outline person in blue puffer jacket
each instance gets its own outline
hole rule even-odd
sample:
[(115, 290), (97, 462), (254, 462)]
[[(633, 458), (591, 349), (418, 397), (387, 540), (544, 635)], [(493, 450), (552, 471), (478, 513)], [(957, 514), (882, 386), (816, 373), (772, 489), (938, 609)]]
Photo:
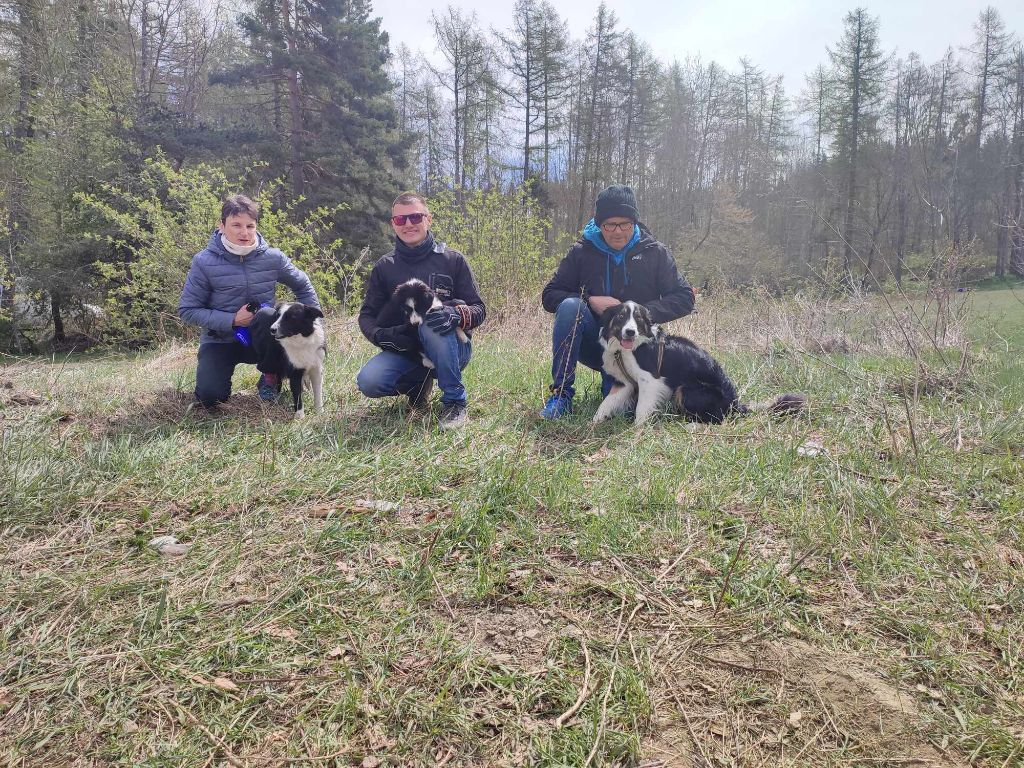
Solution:
[[(255, 350), (272, 346), (260, 343), (269, 336), (275, 313), (271, 307), (252, 313), (246, 305), (273, 304), (278, 282), (290, 288), (299, 303), (320, 307), (314, 287), (306, 274), (295, 266), (283, 252), (269, 246), (257, 230), (260, 206), (245, 195), (232, 195), (222, 205), (220, 227), (214, 231), (206, 248), (193, 257), (179, 301), (178, 314), (185, 322), (203, 327), (198, 356), (195, 397), (204, 407), (212, 408), (230, 398), (232, 373), (239, 363), (255, 364), (261, 373), (258, 389), (261, 400), (274, 401), (280, 390), (280, 358), (261, 360)], [(248, 326), (254, 343), (248, 347), (236, 340), (235, 329)]]

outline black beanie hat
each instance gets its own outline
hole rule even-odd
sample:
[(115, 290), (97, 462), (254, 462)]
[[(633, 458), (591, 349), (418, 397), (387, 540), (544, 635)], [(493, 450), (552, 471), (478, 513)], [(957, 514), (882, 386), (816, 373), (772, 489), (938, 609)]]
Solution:
[(601, 191), (598, 195), (596, 201), (595, 223), (599, 225), (605, 220), (612, 217), (627, 217), (638, 223), (640, 217), (635, 196), (631, 187), (624, 185), (612, 185)]

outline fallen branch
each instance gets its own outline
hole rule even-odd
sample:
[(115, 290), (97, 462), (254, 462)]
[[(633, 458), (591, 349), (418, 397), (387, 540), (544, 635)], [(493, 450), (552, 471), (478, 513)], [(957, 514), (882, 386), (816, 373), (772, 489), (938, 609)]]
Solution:
[(584, 678), (580, 693), (577, 699), (572, 706), (556, 719), (555, 724), (555, 729), (563, 727), (566, 722), (576, 714), (590, 694), (589, 687), (591, 672), (591, 662), (588, 648), (585, 640), (581, 638), (581, 644), (584, 652), (585, 660), (585, 667)]

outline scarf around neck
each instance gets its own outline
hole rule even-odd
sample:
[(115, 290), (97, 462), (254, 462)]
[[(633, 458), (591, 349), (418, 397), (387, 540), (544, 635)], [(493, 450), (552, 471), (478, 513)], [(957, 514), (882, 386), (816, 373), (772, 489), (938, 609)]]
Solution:
[(622, 265), (624, 285), (629, 285), (629, 278), (625, 258), (626, 253), (640, 240), (641, 234), (639, 224), (634, 224), (634, 229), (632, 237), (622, 249), (618, 250), (611, 248), (602, 237), (600, 228), (592, 218), (583, 230), (583, 237), (593, 244), (598, 250), (606, 255), (606, 270), (605, 289), (606, 295), (611, 295), (611, 264), (613, 259), (617, 266)]
[(261, 238), (257, 232), (254, 244), (250, 245), (240, 245), (232, 243), (222, 232), (220, 236), (222, 246), (230, 253), (242, 257), (247, 256), (259, 247)]

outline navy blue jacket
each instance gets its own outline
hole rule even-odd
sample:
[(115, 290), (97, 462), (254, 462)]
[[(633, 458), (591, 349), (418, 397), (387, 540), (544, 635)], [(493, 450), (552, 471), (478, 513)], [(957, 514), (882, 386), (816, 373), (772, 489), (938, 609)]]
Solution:
[(260, 235), (257, 248), (244, 257), (232, 254), (223, 247), (220, 230), (215, 230), (206, 248), (194, 256), (184, 284), (177, 312), (186, 323), (201, 326), (204, 330), (200, 343), (227, 343), (235, 341), (233, 330), (234, 317), (240, 307), (252, 301), (259, 303), (274, 303), (277, 283), (282, 283), (294, 292), (296, 300), (304, 304), (320, 307), (317, 295), (306, 273), (299, 269), (280, 250), (269, 247)]
[(623, 301), (632, 300), (647, 307), (655, 323), (667, 322), (693, 312), (695, 298), (692, 287), (678, 271), (674, 258), (667, 248), (641, 226), (641, 238), (625, 255), (623, 264), (616, 265), (587, 239), (581, 237), (571, 248), (559, 264), (555, 273), (543, 290), (542, 305), (548, 311), (554, 313), (563, 300), (570, 297), (610, 296)]

